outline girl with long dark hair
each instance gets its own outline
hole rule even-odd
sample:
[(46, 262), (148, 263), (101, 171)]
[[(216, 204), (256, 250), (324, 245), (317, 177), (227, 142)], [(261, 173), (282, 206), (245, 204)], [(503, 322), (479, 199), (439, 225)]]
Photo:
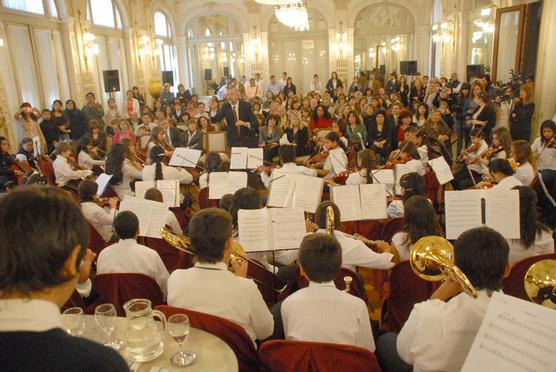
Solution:
[(118, 195), (121, 199), (126, 195), (132, 195), (134, 194), (131, 187), (131, 182), (142, 179), (142, 173), (137, 164), (135, 166), (128, 158), (128, 154), (129, 150), (125, 144), (117, 144), (112, 146), (105, 163), (105, 173), (112, 176), (110, 183)]

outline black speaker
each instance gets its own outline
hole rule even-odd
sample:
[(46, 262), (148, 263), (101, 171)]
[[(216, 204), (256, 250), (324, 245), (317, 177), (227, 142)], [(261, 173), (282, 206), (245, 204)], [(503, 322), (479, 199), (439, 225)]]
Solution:
[(407, 63), (407, 75), (414, 76), (417, 74), (418, 70), (418, 66), (417, 61), (406, 61)]
[(117, 92), (121, 91), (120, 90), (119, 71), (117, 70), (103, 70), (103, 72), (104, 88), (106, 93)]
[(230, 77), (230, 68), (228, 67), (224, 67), (223, 70), (223, 76), (226, 77)]
[(212, 70), (210, 69), (205, 69), (204, 72), (204, 79), (205, 81), (209, 81), (212, 80)]
[(384, 76), (386, 75), (386, 67), (383, 63), (381, 66), (380, 64), (379, 70), (381, 75)]
[(477, 64), (475, 65), (467, 65), (466, 70), (466, 80), (469, 81), (471, 76), (476, 75), (474, 76), (479, 76), (483, 74), (484, 74), (484, 65), (482, 64)]
[(162, 71), (162, 80), (163, 84), (169, 83), (168, 84), (173, 87), (174, 86), (174, 82), (173, 71)]

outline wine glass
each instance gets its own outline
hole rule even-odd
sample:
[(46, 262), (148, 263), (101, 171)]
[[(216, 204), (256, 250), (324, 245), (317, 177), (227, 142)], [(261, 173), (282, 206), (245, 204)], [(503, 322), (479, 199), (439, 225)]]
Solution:
[(79, 336), (83, 331), (84, 326), (83, 319), (83, 310), (79, 307), (72, 307), (67, 309), (63, 312), (62, 321), (67, 333), (73, 336)]
[(166, 327), (168, 333), (179, 345), (180, 351), (173, 356), (171, 360), (174, 364), (181, 367), (189, 365), (196, 359), (196, 353), (181, 350), (183, 345), (188, 339), (190, 329), (190, 325), (188, 316), (184, 314), (174, 314), (168, 318)]
[(97, 324), (107, 336), (108, 340), (104, 345), (112, 348), (116, 350), (120, 350), (123, 345), (123, 340), (112, 340), (112, 334), (116, 326), (118, 320), (117, 317), (117, 313), (115, 307), (109, 303), (99, 305), (95, 309), (95, 321)]

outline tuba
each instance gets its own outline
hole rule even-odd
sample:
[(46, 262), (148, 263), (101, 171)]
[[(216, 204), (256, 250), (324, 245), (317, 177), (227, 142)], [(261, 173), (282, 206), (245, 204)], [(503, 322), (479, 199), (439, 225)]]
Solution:
[(160, 232), (163, 239), (172, 246), (177, 249), (191, 254), (190, 244), (191, 246), (191, 241), (188, 237), (176, 234), (166, 227), (161, 227)]
[(554, 309), (556, 309), (556, 260), (552, 259), (544, 259), (533, 264), (527, 271), (524, 278), (524, 285), (525, 291), (530, 300), (535, 303)]
[(450, 242), (442, 237), (434, 236), (427, 236), (418, 240), (414, 245), (410, 254), (410, 263), (413, 270), (419, 277), (428, 281), (440, 281), (449, 278), (459, 283), (465, 292), (472, 297), (477, 297), (476, 291), (472, 284), (462, 271), (454, 264), (454, 248)]
[(335, 217), (334, 210), (332, 206), (328, 206), (326, 209), (326, 234), (329, 235), (333, 236), (334, 235), (335, 221)]

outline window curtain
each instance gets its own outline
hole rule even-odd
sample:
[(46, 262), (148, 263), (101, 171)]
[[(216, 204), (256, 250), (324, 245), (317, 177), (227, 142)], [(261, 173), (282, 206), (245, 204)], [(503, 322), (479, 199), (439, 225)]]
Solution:
[(16, 10), (35, 13), (38, 14), (44, 14), (44, 8), (42, 0), (2, 0), (4, 7), (9, 8)]
[(51, 32), (43, 30), (34, 30), (35, 35), (37, 54), (39, 65), (43, 91), (43, 95), (46, 107), (50, 108), (55, 99), (60, 99), (64, 100), (66, 97), (61, 97), (57, 76), (57, 67), (55, 55), (55, 49), (52, 41)]

